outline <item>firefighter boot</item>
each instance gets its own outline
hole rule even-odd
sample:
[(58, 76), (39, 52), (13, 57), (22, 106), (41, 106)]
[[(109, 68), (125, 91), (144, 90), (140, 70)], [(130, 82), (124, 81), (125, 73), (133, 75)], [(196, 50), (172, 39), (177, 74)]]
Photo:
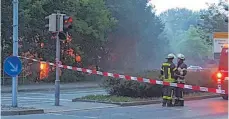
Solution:
[(165, 99), (163, 99), (162, 106), (165, 107), (167, 102), (167, 100)]
[(168, 100), (167, 103), (167, 107), (173, 107), (172, 100)]
[(178, 106), (184, 106), (184, 100), (180, 100), (180, 105)]
[(176, 99), (175, 100), (174, 106), (179, 106), (179, 101), (180, 100)]

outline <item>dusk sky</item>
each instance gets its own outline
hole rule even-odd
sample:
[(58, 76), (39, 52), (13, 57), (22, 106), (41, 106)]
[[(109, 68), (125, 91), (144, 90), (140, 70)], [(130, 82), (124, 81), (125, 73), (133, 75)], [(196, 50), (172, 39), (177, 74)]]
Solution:
[(202, 9), (207, 8), (206, 2), (207, 4), (207, 2), (210, 3), (216, 3), (220, 0), (151, 0), (151, 3), (154, 4), (157, 10), (156, 14), (157, 13), (158, 14), (171, 8), (177, 8), (175, 7), (181, 8), (185, 8), (193, 10), (198, 10)]

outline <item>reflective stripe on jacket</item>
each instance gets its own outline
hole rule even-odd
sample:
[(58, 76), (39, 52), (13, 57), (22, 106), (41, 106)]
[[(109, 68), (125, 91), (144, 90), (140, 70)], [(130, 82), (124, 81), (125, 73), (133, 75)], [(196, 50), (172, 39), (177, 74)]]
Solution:
[(175, 82), (175, 78), (174, 73), (176, 69), (176, 68), (175, 64), (171, 62), (172, 63), (168, 62), (164, 62), (162, 65), (161, 70), (161, 75), (165, 78), (163, 80), (167, 82)]

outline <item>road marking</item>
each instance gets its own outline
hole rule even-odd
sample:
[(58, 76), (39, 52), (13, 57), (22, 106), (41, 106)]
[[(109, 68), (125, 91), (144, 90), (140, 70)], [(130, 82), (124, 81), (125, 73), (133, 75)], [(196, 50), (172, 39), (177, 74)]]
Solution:
[(115, 106), (109, 106), (95, 107), (90, 108), (78, 109), (71, 109), (67, 110), (53, 111), (47, 111), (44, 113), (54, 113), (65, 112), (78, 111), (88, 111), (101, 109), (108, 108), (114, 108), (119, 106), (117, 105), (113, 105)]
[(125, 113), (115, 113), (110, 115), (117, 116), (125, 116), (127, 114)]
[[(88, 90), (83, 91), (73, 90), (68, 91), (64, 90), (61, 90), (61, 94), (68, 94), (77, 93), (75, 94), (82, 93), (92, 93), (101, 92), (105, 92), (106, 94), (106, 91), (104, 90), (97, 90), (89, 91), (91, 90), (86, 91)], [(50, 92), (46, 91), (40, 91), (45, 93), (35, 92), (21, 92), (21, 94), (34, 94), (49, 95), (53, 95), (54, 91), (48, 91)]]
[(54, 113), (51, 115), (58, 115), (67, 116), (79, 118), (85, 117), (84, 118), (97, 119), (98, 119), (98, 117), (88, 116), (79, 116), (75, 115), (63, 114), (58, 114)]
[[(24, 99), (37, 100), (47, 100), (54, 101), (56, 99), (52, 98), (45, 98), (31, 97), (18, 97), (18, 99)], [(72, 103), (72, 100), (68, 99), (59, 99), (62, 101), (71, 101)], [(6, 99), (8, 99), (7, 97)], [(2, 98), (3, 100), (3, 97)]]

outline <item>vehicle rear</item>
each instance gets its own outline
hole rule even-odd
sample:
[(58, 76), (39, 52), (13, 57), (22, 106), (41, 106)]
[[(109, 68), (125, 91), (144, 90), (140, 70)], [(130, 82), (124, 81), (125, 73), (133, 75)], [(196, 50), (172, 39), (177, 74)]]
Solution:
[[(220, 55), (219, 65), (218, 70), (215, 74), (215, 77), (214, 78), (216, 81), (219, 89), (226, 90), (228, 90), (228, 47), (223, 47)], [(223, 96), (222, 94), (223, 99), (228, 99), (228, 94), (224, 94)]]

